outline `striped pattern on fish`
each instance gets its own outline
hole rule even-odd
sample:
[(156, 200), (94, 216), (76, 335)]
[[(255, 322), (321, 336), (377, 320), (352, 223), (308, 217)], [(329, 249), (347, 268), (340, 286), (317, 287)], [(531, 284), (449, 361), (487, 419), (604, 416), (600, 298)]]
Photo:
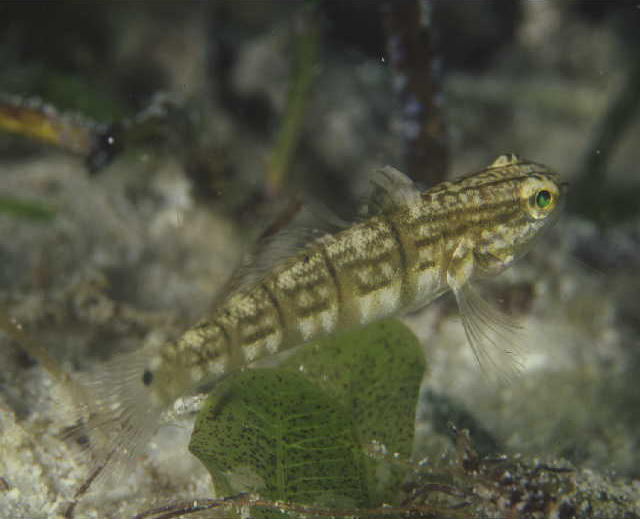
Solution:
[[(481, 299), (470, 283), (477, 277), (497, 275), (531, 247), (534, 238), (553, 220), (565, 191), (557, 175), (544, 166), (512, 156), (501, 156), (485, 170), (420, 192), (407, 177), (392, 168), (384, 168), (373, 180), (378, 207), (370, 217), (339, 232), (316, 239), (251, 283), (229, 294), (210, 316), (185, 332), (177, 341), (165, 345), (160, 351), (133, 353), (115, 369), (108, 367), (93, 384), (91, 405), (106, 436), (126, 435), (114, 444), (107, 443), (105, 450), (135, 451), (148, 439), (157, 425), (159, 415), (177, 398), (256, 361), (339, 330), (365, 325), (378, 319), (420, 308), (448, 290), (454, 291), (467, 337), (480, 364), (497, 364), (494, 347), (499, 345), (486, 331), (507, 329), (510, 322)], [(126, 415), (126, 428), (121, 425)]]

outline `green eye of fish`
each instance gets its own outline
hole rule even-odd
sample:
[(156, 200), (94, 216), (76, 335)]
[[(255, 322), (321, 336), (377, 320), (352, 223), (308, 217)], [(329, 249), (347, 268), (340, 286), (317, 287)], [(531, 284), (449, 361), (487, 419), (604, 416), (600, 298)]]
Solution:
[(552, 198), (551, 193), (547, 190), (541, 190), (536, 194), (535, 202), (538, 208), (544, 209), (550, 205)]

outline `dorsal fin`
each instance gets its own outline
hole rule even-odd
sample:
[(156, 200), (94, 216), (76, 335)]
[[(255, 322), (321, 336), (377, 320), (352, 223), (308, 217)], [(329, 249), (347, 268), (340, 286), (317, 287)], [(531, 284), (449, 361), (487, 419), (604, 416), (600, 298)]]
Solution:
[(260, 280), (277, 265), (285, 261), (310, 243), (329, 233), (334, 233), (346, 228), (349, 224), (333, 213), (326, 207), (316, 203), (304, 205), (294, 201), (269, 225), (250, 249), (246, 251), (242, 260), (229, 279), (218, 292), (219, 296), (214, 301), (214, 305), (219, 303), (231, 294), (255, 284)]
[(420, 191), (409, 177), (395, 168), (387, 166), (372, 171), (370, 179), (371, 190), (361, 199), (360, 215), (368, 217), (378, 214), (383, 214), (399, 210), (420, 202)]
[(505, 154), (501, 155), (494, 160), (487, 168), (494, 168), (503, 167), (516, 164), (522, 162), (522, 158), (514, 153)]
[[(274, 223), (268, 226), (256, 243), (244, 256), (242, 261), (229, 280), (219, 291), (220, 296), (213, 303), (218, 304), (230, 294), (254, 284), (264, 277), (274, 266), (290, 258), (307, 245), (327, 234), (337, 232), (345, 228), (351, 223), (340, 218), (323, 205), (316, 203), (301, 204), (298, 200), (293, 200), (285, 210), (274, 219)], [(392, 212), (420, 202), (420, 191), (411, 179), (390, 165), (373, 171), (370, 178), (371, 189), (361, 200), (359, 216), (366, 217)]]

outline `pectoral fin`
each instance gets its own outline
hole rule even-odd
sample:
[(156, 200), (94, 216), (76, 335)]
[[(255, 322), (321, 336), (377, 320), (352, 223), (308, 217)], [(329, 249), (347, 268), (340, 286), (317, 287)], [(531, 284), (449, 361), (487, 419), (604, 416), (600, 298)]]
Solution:
[(463, 241), (457, 248), (453, 255), (448, 268), (447, 277), (449, 285), (455, 295), (466, 336), (478, 363), (486, 374), (496, 373), (501, 380), (508, 380), (519, 372), (521, 366), (518, 359), (520, 348), (518, 344), (518, 333), (521, 329), (520, 325), (508, 316), (482, 298), (471, 282), (474, 266), (473, 252), (467, 243)]

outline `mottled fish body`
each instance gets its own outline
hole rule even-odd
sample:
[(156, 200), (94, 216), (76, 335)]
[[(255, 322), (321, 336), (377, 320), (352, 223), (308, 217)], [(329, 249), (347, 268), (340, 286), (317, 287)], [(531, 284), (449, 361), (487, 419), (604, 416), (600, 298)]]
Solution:
[(490, 350), (503, 347), (486, 330), (508, 328), (508, 320), (481, 299), (470, 283), (475, 277), (499, 274), (530, 247), (532, 240), (552, 219), (565, 191), (556, 174), (541, 165), (524, 161), (513, 155), (500, 157), (487, 169), (452, 182), (445, 182), (421, 193), (408, 178), (392, 168), (385, 168), (375, 175), (370, 217), (339, 232), (318, 238), (249, 284), (228, 295), (210, 317), (185, 332), (182, 337), (153, 354), (134, 354), (105, 372), (94, 384), (96, 396), (91, 403), (101, 418), (97, 426), (108, 438), (114, 434), (128, 435), (108, 444), (107, 449), (129, 451), (140, 447), (154, 431), (160, 414), (177, 398), (253, 362), (342, 329), (363, 325), (378, 319), (420, 308), (450, 289), (455, 293), (468, 339), (480, 364), (497, 364), (495, 353)]

